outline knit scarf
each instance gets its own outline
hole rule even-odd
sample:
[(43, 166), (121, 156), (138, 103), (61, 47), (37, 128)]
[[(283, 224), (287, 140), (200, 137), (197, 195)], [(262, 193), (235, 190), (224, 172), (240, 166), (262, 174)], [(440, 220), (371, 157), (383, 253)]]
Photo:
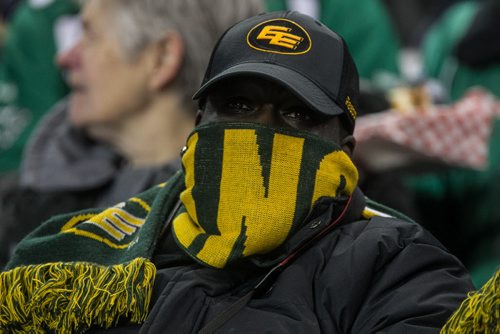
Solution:
[(463, 334), (476, 333), (491, 334), (500, 333), (500, 267), (483, 287), (479, 291), (470, 292), (467, 297), (446, 323), (444, 327), (441, 329), (440, 334)]
[(253, 123), (216, 123), (200, 127), (194, 131), (188, 139), (185, 153), (182, 160), (186, 178), (186, 189), (180, 196), (185, 209), (173, 222), (173, 234), (179, 246), (200, 263), (217, 268), (222, 268), (234, 261), (254, 255), (268, 253), (280, 245), (298, 229), (317, 201), (322, 198), (349, 197), (356, 186), (358, 174), (348, 155), (337, 145), (313, 135), (292, 129), (277, 129)]
[(190, 136), (183, 159), (184, 173), (179, 172), (169, 181), (115, 206), (104, 210), (86, 210), (72, 214), (57, 216), (44, 223), (19, 244), (5, 272), (0, 273), (0, 332), (17, 333), (73, 333), (83, 331), (93, 326), (105, 328), (116, 326), (120, 322), (141, 323), (147, 318), (156, 269), (151, 260), (158, 238), (181, 198), (182, 202), (173, 219), (172, 232), (180, 247), (198, 262), (211, 267), (221, 268), (238, 259), (271, 251), (281, 244), (300, 227), (301, 223), (317, 202), (323, 198), (333, 199), (351, 194), (357, 183), (357, 172), (349, 158), (338, 146), (312, 135), (293, 130), (281, 130), (253, 124), (221, 124), (198, 127)]
[(177, 173), (172, 179), (137, 196), (106, 210), (87, 210), (50, 219), (29, 235), (19, 244), (5, 272), (0, 273), (0, 333), (77, 333), (94, 326), (104, 328), (115, 327), (119, 322), (142, 323), (147, 317), (156, 270), (151, 260), (158, 238), (169, 213), (176, 204), (184, 185), (181, 173)]

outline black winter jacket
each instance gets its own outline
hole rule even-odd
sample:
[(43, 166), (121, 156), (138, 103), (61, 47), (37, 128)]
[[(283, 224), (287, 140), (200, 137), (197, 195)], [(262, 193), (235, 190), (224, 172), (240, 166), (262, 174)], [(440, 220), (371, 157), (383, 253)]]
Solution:
[[(271, 277), (262, 295), (255, 296), (218, 329), (219, 333), (437, 333), (473, 287), (468, 274), (460, 262), (418, 224), (398, 219), (377, 216), (370, 219), (361, 218), (345, 221), (302, 252), (276, 277)], [(256, 285), (269, 270), (262, 262), (255, 261), (222, 270), (203, 267), (184, 255), (177, 247), (172, 237), (168, 235), (157, 250), (154, 261), (158, 269), (152, 305), (148, 318), (142, 326), (128, 326), (124, 324), (114, 329), (89, 331), (96, 333), (196, 333), (219, 314), (227, 309)], [(296, 235), (303, 240), (329, 222), (330, 215), (326, 213), (310, 221)], [(294, 247), (293, 237), (282, 249), (284, 254), (273, 254), (274, 258), (284, 259)]]

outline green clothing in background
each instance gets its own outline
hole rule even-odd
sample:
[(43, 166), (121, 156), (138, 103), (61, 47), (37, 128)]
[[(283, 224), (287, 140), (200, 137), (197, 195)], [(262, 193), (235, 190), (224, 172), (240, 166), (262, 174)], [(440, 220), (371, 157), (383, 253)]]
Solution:
[[(386, 9), (381, 1), (373, 0), (320, 0), (320, 15), (318, 19), (330, 28), (340, 34), (346, 41), (357, 66), (361, 78), (370, 79), (379, 71), (390, 72), (394, 74), (398, 73), (397, 55), (400, 47), (398, 37)], [(272, 11), (277, 10), (289, 9), (285, 0), (266, 0), (268, 10)]]
[(35, 7), (28, 1), (20, 3), (7, 28), (7, 34), (0, 65), (0, 172), (16, 169), (19, 165), (24, 145), (38, 121), (53, 104), (68, 93), (68, 88), (64, 81), (60, 71), (55, 64), (56, 46), (54, 27), (58, 19), (65, 15), (77, 14), (78, 8), (72, 0), (55, 0), (43, 6)]
[[(410, 182), (411, 187), (415, 189), (422, 220), (428, 223), (427, 227), (455, 254), (462, 260), (471, 273), (476, 287), (481, 287), (500, 265), (500, 206), (498, 202), (500, 185), (500, 120), (496, 119), (489, 145), (489, 163), (485, 170), (479, 171), (457, 168), (425, 175), (413, 177)], [(455, 48), (475, 22), (486, 1), (463, 1), (451, 7), (429, 31), (422, 44), (424, 69), (429, 76), (436, 78), (442, 83), (448, 92), (452, 101), (460, 99), (468, 89), (474, 86), (480, 86), (500, 97), (500, 62), (497, 61), (482, 67), (472, 67), (458, 60)]]
[(436, 173), (412, 177), (409, 181), (409, 185), (415, 190), (420, 217), (425, 226), (456, 255), (462, 260), (471, 273), (475, 286), (480, 287), (491, 277), (500, 264), (500, 207), (499, 203), (500, 175), (500, 119), (495, 120), (489, 147), (489, 160), (488, 167), (483, 171), (478, 171), (458, 168)]
[(454, 47), (465, 34), (473, 21), (481, 5), (481, 1), (465, 1), (457, 4), (450, 8), (436, 24), (429, 31), (424, 40), (422, 45), (424, 69), (428, 76), (438, 79), (444, 85), (448, 92), (452, 101), (458, 100), (470, 87), (478, 85), (484, 87), (496, 95), (500, 97), (500, 65), (495, 64), (482, 68), (473, 68), (463, 63), (459, 62), (453, 54)]

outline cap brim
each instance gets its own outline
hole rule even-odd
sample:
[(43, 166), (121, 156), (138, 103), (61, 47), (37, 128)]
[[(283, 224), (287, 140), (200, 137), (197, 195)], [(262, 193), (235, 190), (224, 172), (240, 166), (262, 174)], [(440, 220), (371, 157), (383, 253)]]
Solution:
[(204, 95), (213, 85), (225, 79), (245, 75), (262, 77), (281, 84), (290, 89), (297, 97), (303, 101), (310, 107), (324, 115), (333, 116), (343, 114), (344, 110), (340, 107), (318, 87), (311, 81), (297, 72), (281, 66), (269, 63), (244, 63), (232, 67), (220, 73), (202, 85), (198, 91), (194, 94), (193, 99), (198, 99)]

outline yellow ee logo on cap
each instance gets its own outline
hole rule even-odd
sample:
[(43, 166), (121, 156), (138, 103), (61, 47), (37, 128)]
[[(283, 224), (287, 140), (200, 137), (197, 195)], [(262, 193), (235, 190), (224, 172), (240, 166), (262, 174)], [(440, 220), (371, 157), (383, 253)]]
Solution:
[(281, 54), (294, 55), (304, 54), (310, 51), (312, 44), (309, 34), (299, 25), (291, 20), (283, 19), (275, 19), (263, 22), (251, 29), (247, 36), (247, 42), (249, 46), (259, 51)]

